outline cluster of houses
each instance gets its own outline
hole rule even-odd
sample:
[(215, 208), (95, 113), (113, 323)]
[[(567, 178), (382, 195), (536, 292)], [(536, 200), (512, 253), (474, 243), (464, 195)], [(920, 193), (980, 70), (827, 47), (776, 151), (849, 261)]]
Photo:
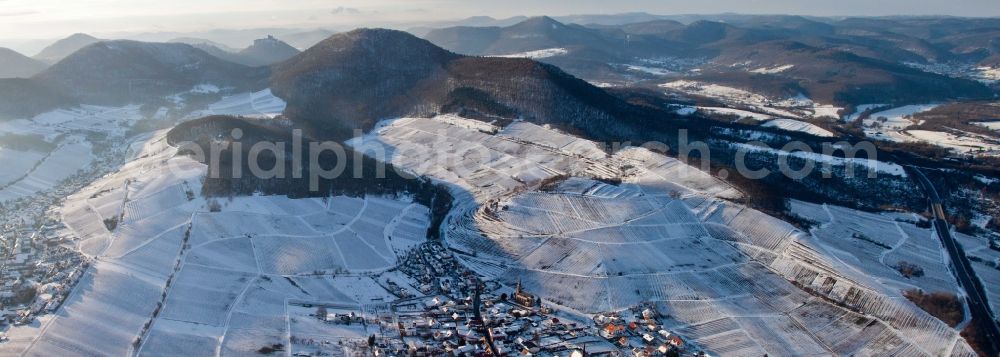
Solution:
[(694, 346), (685, 343), (683, 338), (670, 330), (661, 323), (661, 317), (657, 312), (654, 305), (642, 306), (619, 312), (595, 315), (592, 319), (600, 337), (614, 344), (624, 355), (640, 357), (655, 356), (704, 356), (705, 354)]
[[(467, 269), (457, 261), (453, 254), (437, 242), (427, 242), (416, 247), (407, 253), (401, 261), (399, 270), (414, 280), (414, 287), (421, 293), (425, 295), (439, 293), (457, 296), (469, 296), (479, 280), (475, 273)], [(390, 287), (390, 291), (396, 294), (401, 295)], [(396, 286), (397, 290), (402, 288)]]
[[(401, 299), (392, 303), (387, 316), (373, 316), (317, 314), (318, 318), (334, 324), (355, 323), (382, 324), (369, 341), (344, 341), (342, 346), (358, 353), (380, 355), (436, 356), (440, 355), (463, 356), (501, 355), (550, 356), (697, 356), (701, 352), (662, 325), (653, 306), (590, 317), (555, 310), (546, 306), (541, 297), (524, 290), (519, 281), (512, 289), (491, 281), (481, 281), (478, 275), (464, 268), (450, 251), (437, 242), (428, 242), (413, 249), (401, 259), (399, 270), (409, 278), (407, 282), (390, 280), (383, 286)], [(408, 290), (403, 284), (412, 285)]]
[(40, 315), (54, 312), (62, 303), (88, 266), (89, 261), (74, 248), (75, 235), (62, 224), (57, 208), (62, 200), (124, 161), (129, 156), (124, 154), (129, 146), (123, 145), (107, 148), (95, 143), (94, 152), (99, 154), (89, 168), (67, 178), (51, 189), (18, 199), (0, 202), (0, 265), (0, 324), (8, 323), (21, 324), (30, 322)]
[(36, 200), (19, 200), (8, 203), (0, 214), (5, 223), (0, 228), (0, 309), (0, 323), (24, 324), (32, 321), (38, 315), (54, 312), (58, 308), (87, 267), (87, 263), (80, 253), (65, 244), (70, 241), (70, 237), (55, 218), (55, 214), (47, 209), (51, 207), (45, 199)]
[(475, 296), (456, 299), (441, 295), (402, 300), (393, 305), (393, 319), (387, 319), (391, 325), (385, 329), (398, 332), (389, 337), (381, 336), (375, 340), (372, 348), (386, 355), (422, 355), (427, 356), (450, 355), (458, 356), (489, 355), (568, 355), (584, 348), (576, 342), (602, 342), (610, 348), (610, 343), (603, 342), (587, 333), (588, 327), (585, 323), (563, 321), (550, 315), (551, 311), (537, 305), (527, 306), (519, 304), (505, 294), (501, 297), (482, 295), (477, 303)]
[[(389, 315), (376, 317), (350, 313), (330, 313), (325, 309), (314, 316), (331, 324), (369, 324), (368, 331), (379, 330), (365, 341), (358, 340), (344, 341), (339, 345), (352, 353), (380, 356), (487, 356), (491, 355), (520, 356), (696, 356), (701, 355), (676, 334), (667, 330), (658, 322), (659, 316), (652, 307), (623, 312), (597, 315), (591, 321), (574, 317), (543, 306), (538, 298), (517, 286), (512, 293), (483, 293), (481, 284), (470, 296), (454, 297), (442, 294), (416, 298), (402, 299), (392, 304)], [(382, 324), (376, 330), (371, 324)]]

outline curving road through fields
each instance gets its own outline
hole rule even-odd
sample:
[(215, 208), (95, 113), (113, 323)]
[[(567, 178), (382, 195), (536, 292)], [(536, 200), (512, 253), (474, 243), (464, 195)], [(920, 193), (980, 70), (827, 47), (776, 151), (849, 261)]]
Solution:
[(984, 289), (962, 248), (951, 235), (941, 200), (935, 187), (919, 168), (910, 168), (924, 188), (928, 196), (931, 211), (933, 215), (933, 224), (936, 231), (948, 253), (954, 273), (958, 282), (967, 292), (967, 302), (973, 318), (973, 323), (977, 323), (977, 328), (985, 339), (984, 343), (990, 343), (993, 351), (1000, 351), (1000, 329), (992, 312)]

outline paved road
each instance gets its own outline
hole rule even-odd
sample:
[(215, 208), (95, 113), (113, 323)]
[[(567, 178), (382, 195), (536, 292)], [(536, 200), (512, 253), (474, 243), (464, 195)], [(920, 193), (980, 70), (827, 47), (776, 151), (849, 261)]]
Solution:
[(984, 290), (961, 246), (956, 242), (950, 233), (949, 226), (946, 219), (941, 200), (934, 186), (920, 169), (913, 168), (912, 171), (924, 187), (929, 197), (930, 206), (933, 216), (933, 224), (950, 257), (955, 275), (959, 283), (968, 292), (967, 300), (973, 319), (986, 342), (992, 344), (993, 351), (1000, 351), (1000, 331), (990, 307)]

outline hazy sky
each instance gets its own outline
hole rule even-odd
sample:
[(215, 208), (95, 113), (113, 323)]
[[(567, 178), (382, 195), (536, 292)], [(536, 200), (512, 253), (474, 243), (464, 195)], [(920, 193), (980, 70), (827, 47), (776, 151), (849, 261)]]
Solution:
[(368, 0), (364, 1), (276, 0), (0, 0), (0, 39), (25, 38), (55, 38), (78, 32), (101, 34), (171, 31), (197, 31), (217, 28), (238, 29), (261, 27), (294, 27), (298, 28), (372, 26), (394, 23), (455, 19), (475, 15), (486, 15), (500, 18), (518, 15), (558, 15), (644, 11), (656, 14), (706, 14), (727, 12), (748, 13), (869, 16), (902, 14), (915, 15), (1000, 16), (1000, 0), (616, 0), (554, 0), (546, 1), (524, 0), (480, 1), (441, 0)]

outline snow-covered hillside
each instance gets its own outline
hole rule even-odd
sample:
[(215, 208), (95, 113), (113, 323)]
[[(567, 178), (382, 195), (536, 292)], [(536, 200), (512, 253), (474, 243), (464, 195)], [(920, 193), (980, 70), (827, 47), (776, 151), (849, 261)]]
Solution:
[(773, 127), (788, 131), (792, 131), (801, 132), (821, 137), (834, 137), (835, 135), (831, 132), (827, 130), (810, 123), (791, 119), (774, 119), (762, 125), (766, 127)]
[(244, 93), (228, 96), (215, 103), (211, 104), (202, 114), (211, 115), (217, 114), (271, 118), (281, 114), (285, 109), (287, 103), (273, 95), (270, 89), (266, 89), (261, 91)]
[[(408, 118), (384, 122), (373, 133), (350, 142), (355, 148), (369, 153), (390, 152), (386, 161), (450, 185), (458, 201), (443, 227), (444, 239), (475, 272), (510, 285), (518, 282), (564, 308), (585, 313), (620, 310), (645, 302), (655, 302), (657, 310), (672, 316), (674, 325), (708, 352), (743, 355), (876, 354), (891, 350), (901, 354), (938, 355), (969, 348), (955, 330), (903, 299), (898, 289), (885, 287), (863, 270), (826, 251), (828, 245), (780, 220), (728, 200), (741, 194), (708, 174), (673, 159), (637, 147), (609, 155), (580, 140), (546, 128), (520, 122), (493, 135), (456, 124), (456, 118), (445, 120)], [(623, 183), (615, 185), (594, 179), (618, 177)], [(879, 338), (863, 326), (877, 326)], [(897, 233), (894, 223), (882, 222)]]
[(54, 316), (34, 325), (18, 326), (10, 334), (22, 337), (12, 343), (0, 344), (0, 351), (11, 354), (62, 355), (67, 352), (96, 355), (157, 354), (199, 354), (220, 349), (228, 354), (251, 354), (267, 341), (287, 344), (288, 300), (317, 300), (357, 305), (393, 297), (370, 275), (396, 266), (397, 258), (425, 240), (428, 226), (428, 208), (403, 200), (375, 197), (331, 197), (320, 199), (292, 199), (285, 197), (239, 197), (228, 200), (201, 197), (199, 193), (206, 166), (176, 153), (177, 149), (166, 145), (165, 131), (153, 136), (126, 166), (68, 198), (62, 208), (62, 219), (77, 238), (73, 244), (96, 260)]

